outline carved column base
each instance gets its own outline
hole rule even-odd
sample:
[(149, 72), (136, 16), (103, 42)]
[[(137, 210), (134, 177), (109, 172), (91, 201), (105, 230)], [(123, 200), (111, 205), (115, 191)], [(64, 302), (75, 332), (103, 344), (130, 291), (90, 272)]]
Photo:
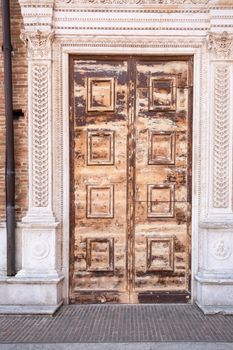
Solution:
[(20, 225), (22, 236), (22, 242), (21, 246), (22, 254), (22, 264), (21, 268), (15, 277), (0, 276), (0, 313), (37, 314), (52, 314), (63, 304), (62, 293), (63, 283), (64, 277), (57, 271), (57, 229), (58, 223), (39, 222), (35, 223), (24, 223)]
[(56, 228), (58, 225), (58, 223), (49, 223), (44, 217), (44, 224), (38, 222), (36, 223), (27, 223), (22, 224), (22, 269), (15, 275), (19, 278), (24, 277), (40, 277), (58, 278), (59, 276), (56, 268), (57, 266), (56, 256), (57, 244), (57, 239)]
[(233, 314), (233, 274), (228, 274), (220, 275), (216, 274), (212, 275), (199, 273), (195, 278), (197, 282), (197, 298), (196, 303), (202, 311), (206, 314), (214, 314), (218, 313), (225, 314)]

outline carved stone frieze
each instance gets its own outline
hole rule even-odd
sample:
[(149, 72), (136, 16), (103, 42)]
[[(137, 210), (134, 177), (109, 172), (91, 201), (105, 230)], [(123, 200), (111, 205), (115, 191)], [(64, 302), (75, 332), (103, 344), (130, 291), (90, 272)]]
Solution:
[(229, 204), (229, 148), (229, 137), (230, 139), (229, 130), (229, 102), (230, 95), (229, 88), (229, 80), (230, 74), (229, 67), (222, 65), (215, 66), (214, 97), (214, 150), (213, 148), (214, 156), (214, 168), (213, 179), (214, 185), (213, 206), (216, 208), (227, 208)]
[(223, 58), (227, 58), (231, 55), (233, 40), (233, 36), (229, 35), (225, 30), (223, 33), (209, 33), (207, 40), (208, 42), (208, 47), (209, 49), (214, 51), (217, 57)]
[(21, 38), (23, 42), (24, 42), (28, 49), (28, 54), (29, 58), (39, 58), (41, 59), (50, 58), (51, 52), (51, 44), (53, 40), (54, 36), (54, 31), (42, 32), (39, 30), (31, 32), (23, 31), (21, 34)]
[(206, 4), (210, 1), (208, 0), (57, 0), (57, 3), (78, 4), (83, 3), (81, 4), (85, 4), (110, 5), (169, 5), (190, 4)]
[(89, 37), (87, 38), (79, 38), (79, 40), (66, 40), (61, 43), (61, 47), (95, 47), (99, 48), (104, 47), (108, 47), (115, 48), (113, 47), (136, 48), (199, 48), (203, 46), (203, 41), (199, 39), (196, 40), (183, 38), (182, 43), (180, 39), (171, 39), (163, 38), (159, 39), (155, 38), (151, 39), (147, 38), (136, 38), (138, 39), (133, 38), (129, 40), (128, 38), (107, 38)]

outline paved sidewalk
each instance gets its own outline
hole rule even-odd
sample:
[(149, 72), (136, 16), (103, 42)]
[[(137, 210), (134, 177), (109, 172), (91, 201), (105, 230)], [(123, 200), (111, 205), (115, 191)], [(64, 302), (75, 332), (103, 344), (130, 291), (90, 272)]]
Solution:
[[(28, 343), (28, 347), (23, 347), (23, 349), (31, 349), (30, 344), (34, 343), (34, 349), (48, 349), (45, 344), (43, 348), (35, 346), (38, 344), (58, 343), (56, 349), (69, 349), (69, 347), (62, 347), (64, 343), (76, 344), (77, 348), (70, 348), (81, 350), (84, 343), (115, 343), (114, 347), (103, 347), (102, 345), (97, 349), (120, 349), (117, 343), (163, 343), (178, 343), (182, 342), (203, 343), (220, 343), (229, 343), (227, 349), (233, 349), (233, 316), (214, 315), (206, 316), (195, 306), (189, 305), (147, 305), (97, 305), (65, 306), (54, 316), (18, 316), (8, 315), (0, 316), (0, 344), (8, 343), (13, 344)], [(147, 349), (164, 349), (163, 344), (162, 347), (150, 347)], [(130, 348), (128, 344), (125, 349), (139, 349), (138, 347)], [(95, 350), (91, 348), (85, 347), (86, 350)], [(174, 349), (171, 344), (167, 349)], [(176, 348), (187, 349), (179, 346)], [(61, 347), (57, 347), (59, 342)], [(206, 346), (206, 350), (211, 349)], [(11, 349), (7, 348), (2, 347), (2, 349)], [(14, 350), (19, 348), (13, 347)], [(212, 349), (219, 349), (215, 347)]]
[(90, 344), (83, 343), (81, 344), (57, 344), (0, 344), (0, 350), (233, 350), (233, 343), (127, 343), (112, 343)]

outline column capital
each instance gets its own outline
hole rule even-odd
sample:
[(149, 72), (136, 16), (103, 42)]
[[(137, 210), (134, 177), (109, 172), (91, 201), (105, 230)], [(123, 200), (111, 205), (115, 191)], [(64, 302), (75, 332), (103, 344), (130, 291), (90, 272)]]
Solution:
[(225, 31), (221, 33), (217, 33), (211, 32), (209, 33), (207, 38), (208, 48), (210, 50), (215, 54), (217, 58), (228, 59), (232, 55), (233, 39), (233, 35), (231, 35)]
[(43, 31), (43, 32), (38, 29), (38, 30), (30, 32), (31, 31), (22, 31), (20, 36), (22, 41), (24, 42), (28, 49), (28, 58), (31, 59), (51, 59), (51, 45), (53, 41), (54, 37), (54, 30), (48, 31)]

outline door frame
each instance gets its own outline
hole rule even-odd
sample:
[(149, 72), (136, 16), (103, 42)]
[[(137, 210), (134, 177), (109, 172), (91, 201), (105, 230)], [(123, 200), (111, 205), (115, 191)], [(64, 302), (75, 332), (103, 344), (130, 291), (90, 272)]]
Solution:
[(63, 153), (62, 157), (63, 165), (62, 173), (63, 177), (63, 206), (62, 210), (63, 216), (63, 221), (62, 225), (63, 229), (62, 241), (63, 245), (62, 253), (63, 267), (63, 271), (65, 278), (63, 286), (63, 295), (65, 303), (69, 303), (69, 287), (70, 283), (69, 279), (70, 265), (70, 167), (69, 155), (70, 139), (69, 114), (70, 114), (69, 91), (69, 57), (72, 55), (81, 56), (86, 55), (101, 56), (122, 55), (123, 51), (125, 56), (159, 56), (163, 55), (176, 57), (187, 56), (193, 56), (193, 100), (192, 155), (192, 209), (191, 216), (192, 220), (191, 225), (192, 238), (191, 243), (191, 304), (196, 298), (197, 292), (194, 277), (197, 273), (198, 269), (198, 259), (199, 253), (198, 248), (199, 244), (198, 229), (198, 220), (199, 216), (198, 205), (199, 201), (200, 171), (200, 143), (201, 127), (200, 123), (201, 111), (201, 81), (203, 66), (201, 56), (203, 45), (201, 41), (187, 47), (187, 45), (180, 43), (181, 47), (177, 47), (169, 46), (165, 48), (157, 47), (151, 47), (139, 48), (130, 46), (130, 39), (128, 46), (123, 49), (119, 38), (119, 46), (112, 46), (96, 47), (95, 42), (93, 38), (94, 43), (93, 46), (85, 47), (81, 47), (77, 46), (64, 43), (61, 49), (61, 73), (62, 89), (60, 98), (62, 98), (62, 114), (63, 133), (62, 137), (63, 141)]
[[(74, 94), (73, 85), (74, 81), (73, 74), (75, 60), (81, 60), (86, 61), (95, 60), (101, 62), (107, 61), (116, 62), (127, 62), (128, 72), (128, 80), (131, 75), (131, 68), (133, 73), (134, 89), (134, 97), (136, 100), (136, 80), (137, 62), (139, 65), (145, 62), (157, 63), (160, 62), (172, 62), (176, 61), (181, 62), (186, 62), (188, 67), (187, 70), (191, 77), (191, 84), (193, 84), (193, 55), (170, 55), (163, 56), (155, 55), (114, 55), (114, 58), (110, 55), (78, 55), (69, 55), (69, 94), (70, 116), (69, 134), (70, 136), (70, 168), (72, 175), (74, 170), (74, 129), (75, 111), (72, 107), (74, 103)], [(174, 303), (183, 302), (185, 303), (189, 301), (191, 296), (191, 261), (190, 257), (192, 246), (190, 235), (192, 236), (191, 222), (192, 218), (189, 215), (186, 226), (187, 231), (188, 253), (186, 260), (190, 272), (188, 275), (188, 288), (186, 292), (174, 291), (170, 291), (168, 296), (166, 291), (153, 292), (154, 298), (159, 298), (160, 302), (169, 303), (174, 301)], [(187, 165), (186, 169), (187, 173), (187, 208), (188, 212), (192, 206), (192, 127), (193, 117), (192, 113), (193, 107), (193, 91), (189, 89), (188, 96), (188, 105), (187, 134)], [(70, 229), (69, 280), (69, 287), (71, 287), (74, 270), (74, 251), (75, 229), (74, 225), (75, 217), (75, 209), (74, 198), (72, 194), (74, 190), (75, 182), (73, 175), (70, 178)], [(132, 289), (131, 283), (127, 279), (129, 298), (138, 294), (138, 298), (142, 300), (148, 300), (148, 304), (151, 299), (151, 292), (136, 292)], [(129, 254), (129, 247), (134, 250), (135, 238), (135, 231), (132, 240), (130, 238), (129, 232), (126, 232), (127, 251), (126, 254)], [(131, 266), (126, 272), (126, 276), (132, 272), (137, 266)], [(137, 117), (135, 109), (134, 114), (135, 122)], [(69, 289), (69, 300), (71, 297)], [(129, 80), (127, 85), (129, 88)], [(128, 135), (126, 141), (128, 143)], [(129, 159), (127, 155), (125, 159)]]

